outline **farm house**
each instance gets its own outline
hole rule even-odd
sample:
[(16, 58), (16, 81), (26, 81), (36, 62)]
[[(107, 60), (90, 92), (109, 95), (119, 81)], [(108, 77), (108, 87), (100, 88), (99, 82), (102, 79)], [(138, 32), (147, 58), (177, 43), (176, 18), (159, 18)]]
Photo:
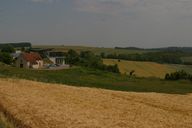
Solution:
[(37, 53), (32, 52), (30, 53), (21, 53), (19, 57), (17, 58), (16, 63), (16, 67), (25, 68), (31, 68), (38, 69), (43, 67), (43, 61), (41, 56)]

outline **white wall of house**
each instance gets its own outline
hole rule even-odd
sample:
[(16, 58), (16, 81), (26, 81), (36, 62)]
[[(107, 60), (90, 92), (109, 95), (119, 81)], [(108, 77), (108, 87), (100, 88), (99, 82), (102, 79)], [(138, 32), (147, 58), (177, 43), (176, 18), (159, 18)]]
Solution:
[(16, 50), (15, 53), (21, 53), (21, 50)]
[(38, 60), (37, 62), (36, 60), (37, 64), (31, 64), (31, 67), (34, 69), (38, 69), (43, 67), (43, 61), (42, 60)]
[(50, 57), (49, 60), (52, 61), (55, 65), (56, 63), (56, 58), (52, 57)]
[(49, 57), (49, 59), (54, 63), (52, 64), (56, 64), (65, 65), (65, 58), (63, 57)]

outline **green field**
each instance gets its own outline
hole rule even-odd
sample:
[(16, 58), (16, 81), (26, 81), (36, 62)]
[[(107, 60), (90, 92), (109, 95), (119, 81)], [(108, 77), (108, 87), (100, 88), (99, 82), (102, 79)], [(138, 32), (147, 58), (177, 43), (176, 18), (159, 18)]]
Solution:
[(85, 51), (91, 51), (96, 54), (99, 54), (103, 52), (107, 54), (128, 54), (139, 53), (150, 52), (146, 50), (134, 50), (118, 49), (111, 48), (95, 47), (79, 46), (68, 46), (60, 45), (62, 46), (48, 45), (35, 45), (37, 46), (33, 46), (33, 48), (54, 48), (55, 51), (61, 51), (65, 52), (69, 50), (70, 49), (72, 49), (78, 52)]
[(149, 62), (131, 61), (122, 60), (119, 62), (118, 60), (114, 59), (104, 59), (103, 62), (108, 65), (112, 65), (117, 64), (119, 68), (121, 73), (124, 74), (126, 73), (127, 74), (133, 70), (136, 72), (134, 74), (139, 77), (153, 77), (164, 78), (165, 74), (168, 73), (174, 72), (178, 70), (184, 70), (188, 72), (188, 73), (192, 73), (192, 66), (188, 65), (175, 65), (161, 64), (153, 62)]
[(33, 70), (16, 68), (1, 64), (0, 65), (0, 77), (17, 78), (27, 79), (30, 80), (46, 82), (51, 83), (57, 83), (70, 85), (82, 87), (86, 87), (101, 88), (113, 90), (127, 91), (136, 92), (152, 92), (178, 94), (182, 94), (191, 93), (192, 91), (192, 86), (190, 81), (167, 81), (159, 79), (151, 78), (131, 78), (125, 75), (116, 74), (102, 71), (88, 68), (76, 67), (69, 69), (53, 71), (47, 70)]

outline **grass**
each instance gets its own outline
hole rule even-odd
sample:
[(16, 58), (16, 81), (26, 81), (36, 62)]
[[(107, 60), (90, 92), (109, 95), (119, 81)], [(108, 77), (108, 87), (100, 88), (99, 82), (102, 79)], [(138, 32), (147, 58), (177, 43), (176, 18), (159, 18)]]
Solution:
[(97, 88), (101, 88), (113, 90), (127, 91), (142, 92), (148, 92), (169, 93), (177, 93), (182, 94), (191, 93), (192, 91), (192, 86), (190, 81), (167, 81), (155, 78), (129, 78), (128, 76), (124, 75), (116, 74), (105, 72), (98, 70), (86, 68), (76, 67), (69, 69), (59, 70), (55, 71), (41, 70), (37, 70), (23, 69), (12, 67), (5, 65), (0, 65), (0, 76), (3, 77), (19, 78), (37, 81), (39, 81), (51, 83), (57, 83), (71, 85), (76, 86), (80, 86)]
[(114, 59), (104, 59), (103, 62), (108, 65), (112, 65), (117, 64), (119, 67), (121, 73), (124, 74), (126, 73), (127, 74), (133, 70), (136, 72), (134, 74), (139, 77), (151, 77), (164, 78), (165, 74), (168, 73), (174, 72), (180, 70), (185, 70), (187, 72), (192, 74), (192, 65), (185, 65), (167, 64), (161, 64), (153, 62), (149, 62), (131, 61), (122, 60), (119, 62), (118, 60)]
[[(121, 76), (117, 74), (110, 73), (97, 70), (85, 68), (75, 67), (70, 69), (60, 70), (51, 71), (45, 70), (39, 70), (21, 69), (8, 66), (1, 66), (0, 73), (1, 76), (4, 77), (22, 78), (31, 80), (35, 80), (39, 81), (55, 83), (69, 84), (83, 86), (105, 86), (109, 85), (113, 82), (121, 81), (125, 81), (129, 79), (125, 76)], [(99, 79), (100, 81), (97, 80)]]

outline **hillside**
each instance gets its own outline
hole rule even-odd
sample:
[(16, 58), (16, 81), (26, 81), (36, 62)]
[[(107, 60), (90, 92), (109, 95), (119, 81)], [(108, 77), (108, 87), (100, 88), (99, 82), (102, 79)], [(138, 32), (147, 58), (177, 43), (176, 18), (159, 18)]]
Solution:
[(70, 127), (81, 128), (105, 128), (109, 127), (124, 128), (157, 128), (155, 127), (162, 128), (192, 128), (192, 94), (183, 95), (150, 93), (138, 93), (111, 91), (96, 89), (73, 87), (63, 85), (49, 84), (24, 80), (8, 79), (4, 79), (0, 78), (0, 102), (7, 114), (10, 118), (14, 119), (15, 123), (22, 128), (26, 127), (35, 128), (66, 128)]
[(172, 52), (176, 51), (189, 52), (191, 53), (192, 51), (192, 47), (168, 47), (154, 48), (145, 48), (131, 47), (115, 47), (115, 49), (119, 49), (134, 50), (142, 50), (157, 51), (167, 51)]
[(90, 51), (95, 54), (97, 55), (101, 55), (103, 57), (101, 58), (115, 59), (119, 59), (133, 61), (138, 61), (153, 62), (171, 64), (191, 64), (191, 58), (192, 54), (191, 49), (190, 47), (173, 47), (163, 48), (145, 49), (133, 47), (123, 48), (118, 47), (112, 48), (94, 47), (82, 46), (78, 46), (52, 45), (37, 45), (32, 47), (34, 48), (32, 49), (51, 49), (54, 51), (66, 52), (70, 49), (72, 49), (78, 53), (80, 53), (83, 51)]
[(134, 75), (141, 77), (153, 77), (164, 78), (165, 74), (167, 73), (174, 72), (178, 70), (184, 70), (189, 73), (192, 73), (192, 66), (190, 65), (185, 65), (167, 64), (161, 64), (153, 62), (148, 62), (134, 61), (130, 61), (122, 60), (119, 62), (118, 60), (114, 59), (104, 59), (103, 62), (108, 65), (111, 65), (118, 64), (120, 71), (122, 74), (131, 72), (133, 70), (135, 71)]
[(91, 51), (96, 54), (100, 54), (99, 55), (103, 52), (106, 54), (128, 54), (141, 53), (150, 52), (145, 50), (129, 49), (131, 50), (123, 49), (107, 48), (100, 47), (96, 47), (80, 46), (68, 46), (60, 45), (62, 46), (56, 45), (34, 45), (33, 48), (54, 48), (55, 51), (61, 51), (65, 52), (69, 50), (70, 49), (72, 49), (78, 52), (85, 51)]

